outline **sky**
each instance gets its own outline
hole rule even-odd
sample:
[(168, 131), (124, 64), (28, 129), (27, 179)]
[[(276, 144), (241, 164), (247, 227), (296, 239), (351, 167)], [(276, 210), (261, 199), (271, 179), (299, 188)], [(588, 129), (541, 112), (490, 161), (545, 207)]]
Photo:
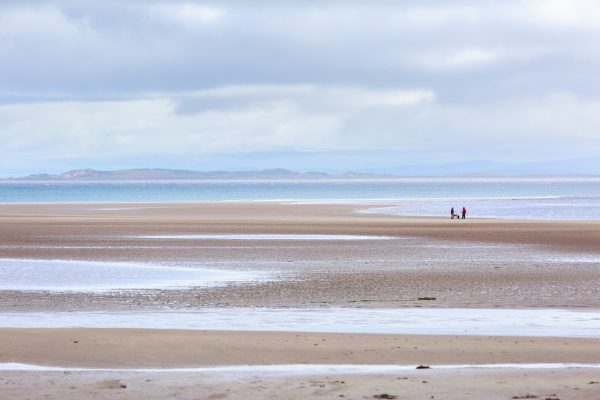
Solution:
[(283, 167), (298, 170), (385, 170), (400, 165), (482, 160), (518, 162), (600, 156), (600, 2), (594, 0), (416, 1), (301, 0), (209, 1), (97, 0), (1, 1), (0, 9), (0, 177), (82, 168), (111, 169), (141, 167), (205, 169), (254, 169)]

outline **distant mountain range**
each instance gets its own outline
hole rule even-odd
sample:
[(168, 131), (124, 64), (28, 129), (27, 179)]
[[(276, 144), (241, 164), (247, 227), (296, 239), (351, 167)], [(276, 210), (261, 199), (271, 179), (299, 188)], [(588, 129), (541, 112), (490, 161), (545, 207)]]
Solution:
[(139, 169), (128, 169), (108, 171), (85, 169), (71, 170), (58, 175), (50, 174), (37, 174), (16, 178), (10, 178), (6, 180), (33, 181), (121, 181), (144, 180), (242, 180), (263, 179), (267, 180), (282, 179), (325, 179), (381, 177), (383, 175), (364, 174), (349, 172), (339, 175), (332, 175), (321, 172), (296, 172), (285, 169), (269, 169), (257, 171), (200, 171), (169, 169), (151, 169), (141, 168)]
[(331, 174), (323, 172), (296, 172), (282, 168), (253, 171), (199, 171), (175, 169), (155, 169), (143, 168), (106, 171), (91, 169), (80, 169), (68, 171), (61, 174), (37, 174), (16, 178), (8, 178), (4, 180), (35, 181), (124, 181), (147, 180), (284, 180), (355, 179), (397, 178), (402, 177), (442, 177), (446, 176), (465, 177), (522, 176), (600, 176), (600, 157), (541, 162), (513, 163), (489, 161), (485, 160), (426, 165), (404, 165), (388, 168), (366, 169), (361, 172), (347, 172), (339, 174)]

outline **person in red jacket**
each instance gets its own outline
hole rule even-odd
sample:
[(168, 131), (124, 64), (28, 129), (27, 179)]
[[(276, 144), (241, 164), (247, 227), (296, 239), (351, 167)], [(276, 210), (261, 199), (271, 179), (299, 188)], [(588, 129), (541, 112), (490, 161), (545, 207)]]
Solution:
[(462, 210), (462, 219), (466, 219), (466, 215), (467, 211), (466, 207), (463, 207)]

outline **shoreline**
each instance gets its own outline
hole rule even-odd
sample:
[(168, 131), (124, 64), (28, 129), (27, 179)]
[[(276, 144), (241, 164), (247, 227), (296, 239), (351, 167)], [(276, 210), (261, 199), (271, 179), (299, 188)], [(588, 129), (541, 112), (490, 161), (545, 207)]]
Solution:
[[(394, 218), (406, 221), (415, 220), (425, 220), (431, 222), (448, 220), (447, 215), (423, 215), (397, 214), (376, 210), (403, 206), (403, 202), (430, 200), (435, 201), (460, 200), (456, 198), (388, 198), (380, 199), (270, 199), (216, 200), (158, 200), (154, 201), (140, 200), (125, 201), (121, 200), (109, 201), (67, 201), (45, 202), (36, 201), (28, 202), (0, 202), (0, 208), (11, 208), (45, 206), (54, 206), (58, 207), (73, 206), (85, 212), (97, 211), (102, 213), (130, 211), (146, 209), (185, 206), (236, 205), (240, 206), (252, 204), (269, 204), (279, 206), (329, 206), (343, 208), (352, 208), (352, 214), (369, 216)], [(467, 220), (488, 223), (498, 222), (515, 223), (545, 223), (600, 224), (600, 219), (570, 219), (530, 218), (522, 217), (518, 218), (493, 216), (468, 216)], [(520, 197), (510, 196), (505, 198), (501, 197), (461, 198), (460, 201), (503, 200), (554, 199), (562, 198), (560, 196)], [(103, 208), (83, 208), (81, 207), (98, 206)], [(113, 208), (116, 206), (125, 206), (122, 208)]]

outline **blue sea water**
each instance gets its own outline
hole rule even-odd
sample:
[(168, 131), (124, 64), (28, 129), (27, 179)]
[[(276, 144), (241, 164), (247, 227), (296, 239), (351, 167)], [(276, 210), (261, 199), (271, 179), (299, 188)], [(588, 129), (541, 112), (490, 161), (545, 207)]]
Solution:
[(470, 217), (593, 220), (600, 220), (600, 179), (596, 178), (495, 178), (476, 178), (416, 179), (379, 180), (283, 181), (227, 181), (145, 182), (0, 182), (0, 203), (45, 202), (148, 202), (171, 201), (209, 201), (274, 200), (373, 203), (379, 212), (407, 215), (430, 215), (447, 216), (452, 205), (458, 210), (464, 206), (468, 208)]

